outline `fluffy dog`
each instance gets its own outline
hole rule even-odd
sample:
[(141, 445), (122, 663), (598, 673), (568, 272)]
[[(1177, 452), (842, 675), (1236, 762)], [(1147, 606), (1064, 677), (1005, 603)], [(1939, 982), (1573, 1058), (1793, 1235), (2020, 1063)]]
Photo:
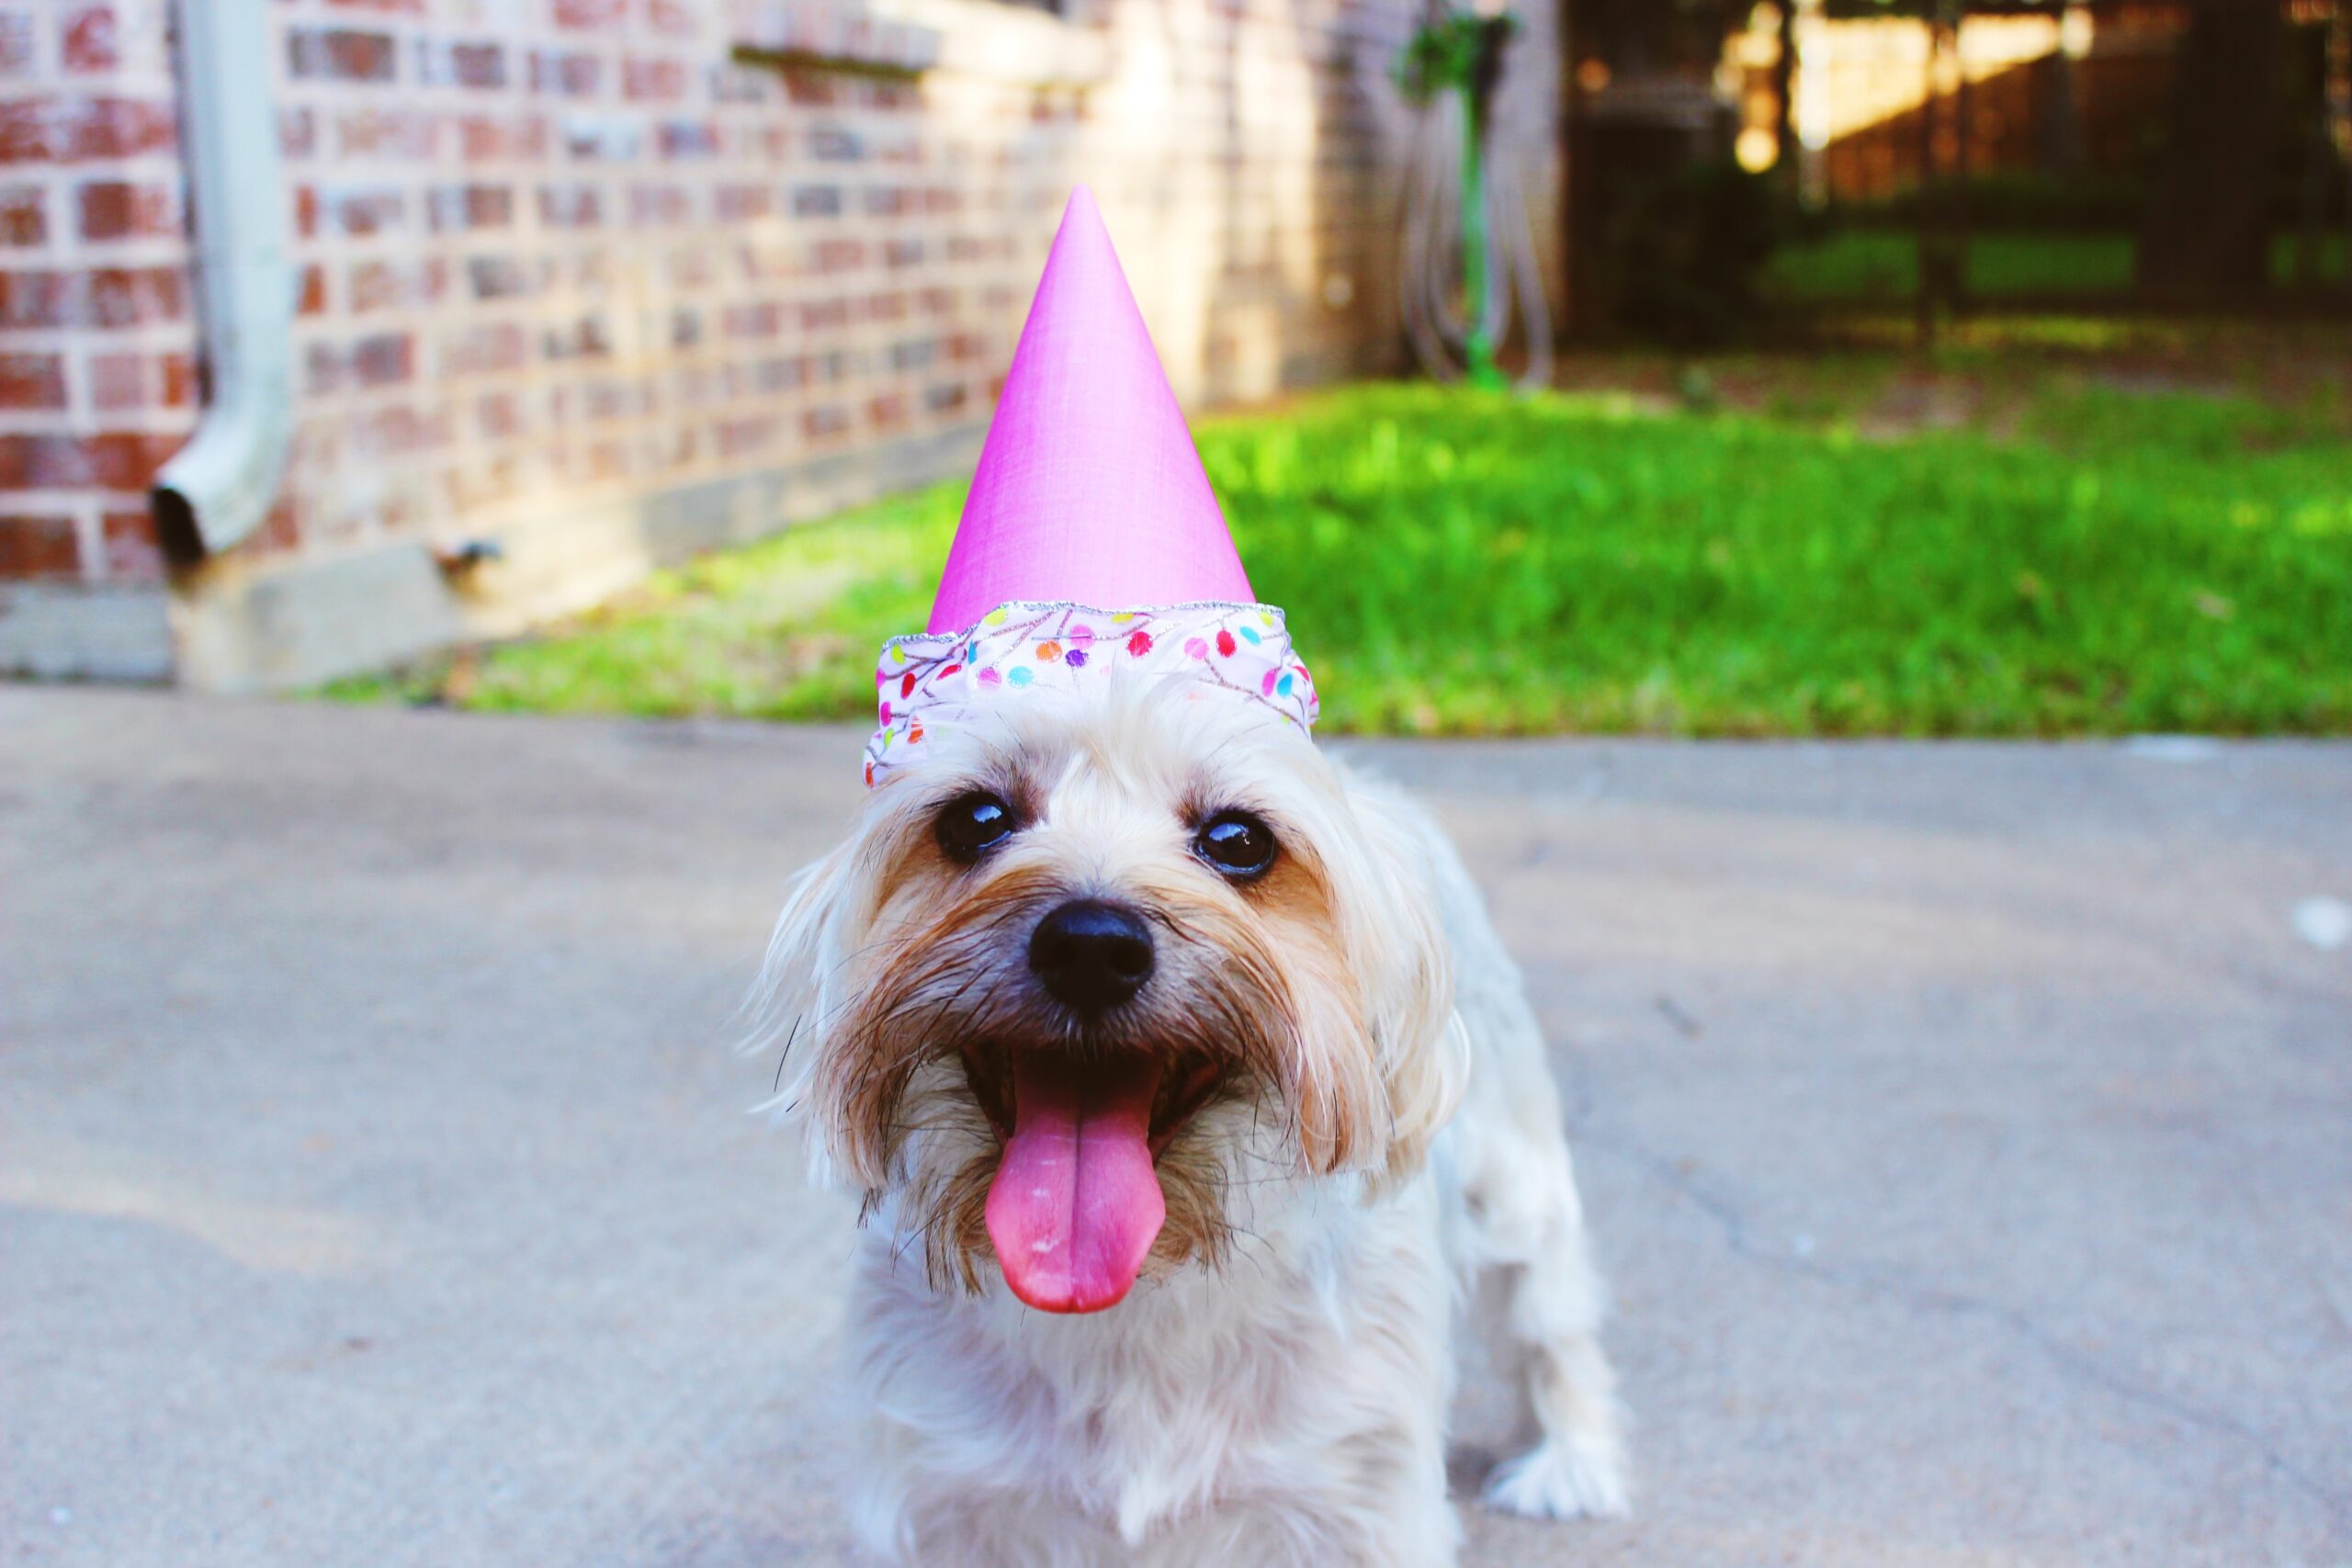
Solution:
[(1488, 1479), (1487, 1500), (1514, 1513), (1561, 1517), (1623, 1511), (1626, 1494), (1611, 1373), (1596, 1338), (1602, 1303), (1536, 1021), (1470, 878), (1431, 819), (1407, 799), (1234, 702), (1140, 679), (996, 709), (871, 793), (850, 839), (797, 885), (769, 953), (768, 1009), (792, 1077), (778, 1100), (810, 1122), (819, 1176), (864, 1194), (868, 1224), (849, 1314), (868, 1422), (854, 1517), (877, 1552), (923, 1565), (1447, 1565), (1457, 1550), (1443, 1461), (1454, 1320), (1479, 1270), (1504, 1269), (1510, 1345), (1521, 1365), (1535, 1443)]

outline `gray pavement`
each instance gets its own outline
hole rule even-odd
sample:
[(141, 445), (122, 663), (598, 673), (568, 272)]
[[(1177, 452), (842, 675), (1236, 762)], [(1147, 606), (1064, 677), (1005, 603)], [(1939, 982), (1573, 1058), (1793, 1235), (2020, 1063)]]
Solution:
[[(771, 1068), (728, 1054), (729, 1025), (788, 871), (829, 841), (855, 790), (848, 731), (553, 721), (200, 702), (149, 693), (0, 688), (0, 1562), (50, 1564), (733, 1565), (845, 1562), (829, 1384), (850, 1216), (800, 1189), (788, 1146), (747, 1113)], [(2300, 901), (2352, 896), (2352, 746), (1702, 746), (1568, 742), (1363, 749), (1438, 802), (1495, 899), (1554, 1034), (1599, 1246), (1619, 1301), (1611, 1338), (1637, 1420), (1638, 1515), (1630, 1522), (1548, 1528), (1473, 1515), (1471, 1562), (1498, 1564), (2352, 1564), (2352, 954), (2296, 935)], [(1464, 1471), (1497, 1442), (1493, 1386), (1474, 1379), (1462, 1427)]]

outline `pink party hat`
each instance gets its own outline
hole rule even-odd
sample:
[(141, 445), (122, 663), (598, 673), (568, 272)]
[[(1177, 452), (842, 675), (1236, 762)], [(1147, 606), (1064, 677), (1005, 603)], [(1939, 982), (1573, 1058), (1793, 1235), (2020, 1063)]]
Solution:
[(1111, 610), (1212, 600), (1249, 604), (1255, 596), (1091, 192), (1081, 186), (1074, 190), (1056, 236), (997, 408), (928, 625), (935, 635), (963, 631), (1008, 601), (1061, 601)]

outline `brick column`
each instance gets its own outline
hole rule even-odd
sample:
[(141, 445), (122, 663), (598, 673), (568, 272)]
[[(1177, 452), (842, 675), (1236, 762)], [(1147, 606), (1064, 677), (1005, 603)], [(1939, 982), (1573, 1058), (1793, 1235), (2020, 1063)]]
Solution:
[(0, 9), (0, 581), (154, 586), (163, 573), (144, 493), (156, 469), (191, 431), (198, 401), (180, 164), (164, 0), (113, 0), (93, 4), (26, 4)]

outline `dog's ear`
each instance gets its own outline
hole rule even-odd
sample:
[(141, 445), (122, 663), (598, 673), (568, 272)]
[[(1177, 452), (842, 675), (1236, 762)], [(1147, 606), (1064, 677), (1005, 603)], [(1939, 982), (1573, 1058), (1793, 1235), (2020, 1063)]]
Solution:
[(1347, 780), (1365, 852), (1348, 874), (1361, 886), (1345, 889), (1337, 902), (1343, 942), (1363, 993), (1363, 1014), (1385, 1093), (1389, 1128), (1384, 1177), (1400, 1180), (1419, 1171), (1432, 1136), (1452, 1117), (1465, 1085), (1467, 1041), (1453, 1012), (1453, 954), (1443, 927), (1438, 859), (1430, 841), (1437, 829), (1415, 807), (1385, 786)]
[[(858, 838), (854, 837), (797, 874), (772, 936), (749, 1006), (752, 1023), (742, 1048), (746, 1054), (774, 1054), (777, 1065), (774, 1098), (763, 1106), (786, 1120), (798, 1120), (808, 1108), (808, 1086), (826, 1049), (827, 1021), (839, 1018), (842, 999), (835, 993), (844, 966), (846, 933), (854, 927), (850, 904), (855, 897), (861, 861)], [(810, 1139), (812, 1167), (819, 1180), (829, 1182), (831, 1173), (825, 1134)]]

